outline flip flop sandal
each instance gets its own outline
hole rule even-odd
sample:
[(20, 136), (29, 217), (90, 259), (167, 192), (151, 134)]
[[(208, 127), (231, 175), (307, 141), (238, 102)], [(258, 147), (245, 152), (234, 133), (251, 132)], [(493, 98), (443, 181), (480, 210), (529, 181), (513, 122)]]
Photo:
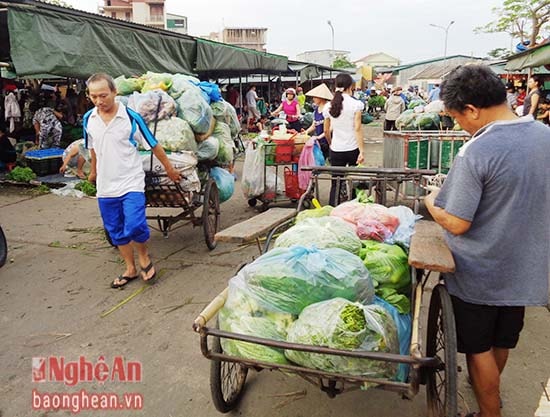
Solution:
[[(121, 288), (128, 284), (129, 282), (138, 278), (140, 276), (127, 277), (129, 276), (118, 275), (120, 276), (111, 283), (111, 288), (118, 289), (116, 288)], [(124, 280), (126, 282), (118, 283), (116, 282), (117, 280), (120, 281)]]
[(153, 262), (151, 261), (148, 266), (145, 267), (141, 269), (141, 272), (146, 274), (145, 275), (145, 276), (142, 273), (142, 278), (146, 283), (151, 284), (156, 280), (157, 274), (156, 269), (155, 271), (151, 277), (147, 279), (145, 277), (149, 271), (154, 267)]

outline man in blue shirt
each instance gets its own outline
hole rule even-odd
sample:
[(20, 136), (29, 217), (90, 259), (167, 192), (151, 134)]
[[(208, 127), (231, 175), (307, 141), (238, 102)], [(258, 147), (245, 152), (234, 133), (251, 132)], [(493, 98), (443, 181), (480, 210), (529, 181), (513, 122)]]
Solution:
[(441, 96), (449, 113), (473, 137), (460, 150), (442, 188), (431, 193), (425, 199), (426, 206), (435, 220), (447, 231), (446, 239), (455, 261), (455, 272), (445, 276), (445, 282), (452, 299), (457, 331), (458, 351), (466, 354), (468, 369), (481, 414), (471, 413), (469, 417), (500, 417), (500, 376), (505, 366), (510, 349), (516, 347), (523, 324), (525, 306), (540, 306), (548, 304), (548, 288), (550, 248), (550, 166), (547, 161), (550, 150), (550, 129), (529, 117), (518, 118), (509, 107), (506, 100), (506, 90), (500, 79), (487, 66), (467, 65), (454, 69), (441, 85)]
[(431, 102), (436, 101), (440, 99), (440, 88), (439, 84), (435, 84), (434, 88), (430, 91), (428, 98), (428, 102)]

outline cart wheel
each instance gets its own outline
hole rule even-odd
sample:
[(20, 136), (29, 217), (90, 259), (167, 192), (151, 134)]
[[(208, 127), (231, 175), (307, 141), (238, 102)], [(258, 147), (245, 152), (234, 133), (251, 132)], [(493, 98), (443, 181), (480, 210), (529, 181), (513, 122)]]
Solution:
[(104, 231), (105, 237), (107, 241), (112, 247), (116, 248), (117, 246), (113, 243), (111, 238), (107, 230), (104, 227)]
[(212, 251), (216, 246), (215, 235), (218, 230), (219, 223), (220, 207), (218, 189), (213, 179), (209, 179), (204, 190), (204, 196), (202, 218), (202, 222), (205, 240), (207, 247)]
[(1, 267), (5, 264), (7, 257), (7, 252), (8, 250), (6, 238), (2, 228), (0, 226), (0, 267)]
[[(216, 360), (211, 360), (210, 380), (211, 394), (214, 405), (219, 412), (226, 413), (234, 409), (238, 403), (242, 396), (248, 370), (249, 369), (238, 363), (232, 362), (227, 362)], [(211, 350), (215, 353), (222, 353), (222, 350), (219, 338), (213, 337)]]
[(431, 298), (428, 317), (427, 336), (427, 346), (426, 353), (428, 357), (438, 357), (442, 363), (438, 368), (425, 368), (427, 379), (426, 391), (427, 395), (428, 417), (454, 417), (458, 415), (457, 402), (457, 341), (453, 309), (450, 297), (444, 285), (439, 284), (434, 287)]
[(248, 200), (248, 205), (251, 207), (255, 207), (257, 203), (257, 199), (256, 198), (252, 198)]

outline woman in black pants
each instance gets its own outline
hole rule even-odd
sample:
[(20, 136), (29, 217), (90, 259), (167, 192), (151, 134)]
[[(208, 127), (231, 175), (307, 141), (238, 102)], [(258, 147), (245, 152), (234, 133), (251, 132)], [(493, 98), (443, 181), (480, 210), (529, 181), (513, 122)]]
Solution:
[[(339, 74), (335, 80), (335, 92), (333, 100), (325, 106), (323, 113), (325, 117), (324, 128), (325, 135), (330, 145), (330, 162), (332, 166), (344, 166), (361, 164), (364, 159), (364, 141), (361, 122), (361, 114), (364, 108), (364, 104), (360, 101), (353, 98), (353, 89), (355, 84), (352, 78), (349, 74)], [(336, 207), (340, 202), (338, 185), (338, 181), (333, 178), (330, 193), (329, 204)]]

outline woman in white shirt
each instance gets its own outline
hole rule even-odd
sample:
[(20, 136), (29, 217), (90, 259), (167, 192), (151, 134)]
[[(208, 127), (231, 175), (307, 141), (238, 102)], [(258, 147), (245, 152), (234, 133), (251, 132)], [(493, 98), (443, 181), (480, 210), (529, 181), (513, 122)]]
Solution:
[[(324, 126), (324, 132), (330, 146), (330, 162), (332, 166), (344, 166), (361, 164), (364, 159), (364, 141), (361, 122), (361, 114), (364, 108), (364, 104), (353, 97), (353, 91), (355, 84), (352, 78), (349, 74), (339, 74), (335, 80), (335, 91), (333, 100), (325, 106), (323, 113), (325, 117)], [(339, 203), (339, 190), (337, 190), (337, 181), (333, 180), (331, 186), (329, 204), (335, 206)]]

